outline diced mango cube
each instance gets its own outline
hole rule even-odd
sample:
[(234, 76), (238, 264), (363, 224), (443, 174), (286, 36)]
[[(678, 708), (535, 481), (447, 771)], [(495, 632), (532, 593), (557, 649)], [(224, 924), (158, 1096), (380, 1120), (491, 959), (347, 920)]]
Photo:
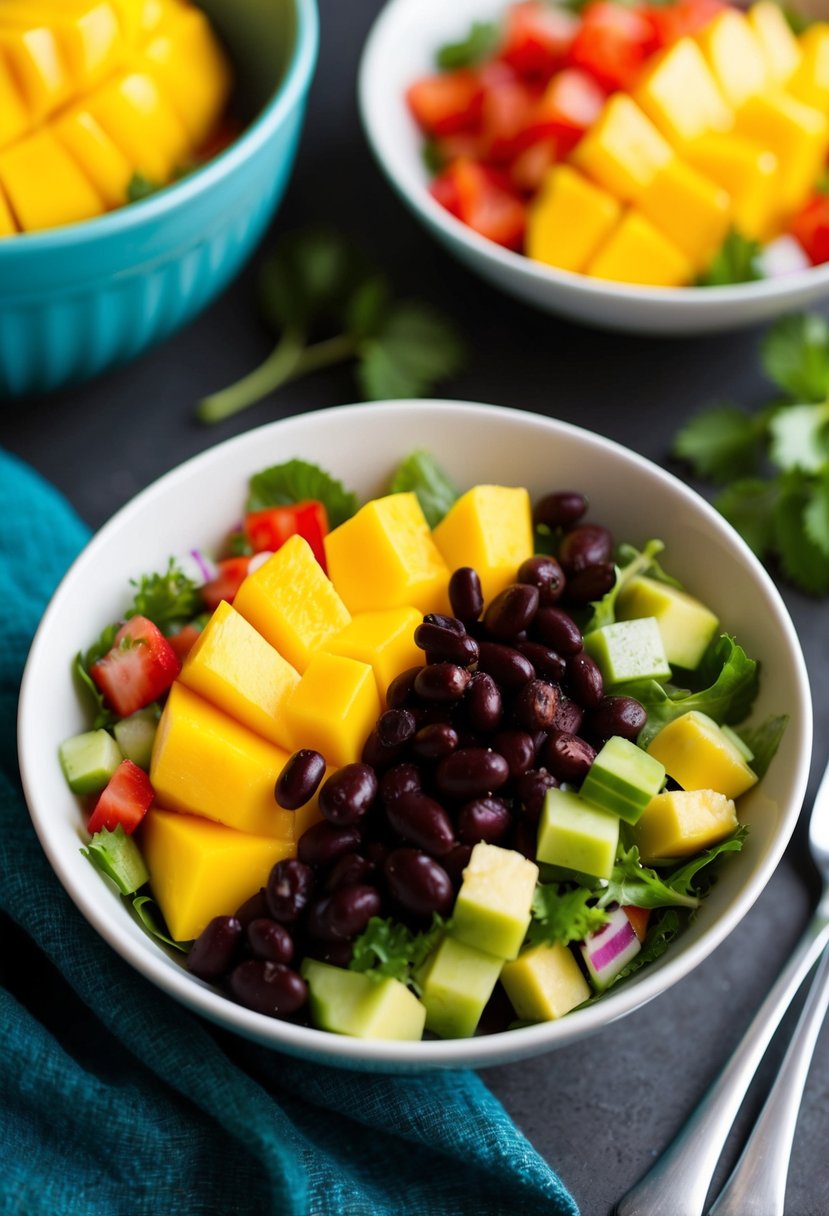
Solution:
[(829, 23), (817, 22), (805, 30), (799, 40), (801, 55), (800, 64), (787, 84), (787, 91), (799, 100), (823, 112), (829, 109)]
[(166, 23), (148, 43), (143, 53), (143, 62), (151, 74), (155, 76), (175, 109), (193, 144), (198, 147), (205, 141), (227, 101), (231, 86), (230, 66), (214, 36), (206, 16), (200, 9), (193, 7), (172, 9)]
[(567, 164), (560, 164), (551, 169), (546, 176), (539, 194), (529, 207), (526, 236), (526, 254), (533, 259), (561, 269), (577, 272), (581, 270), (595, 250), (617, 222), (621, 209), (619, 202), (608, 192), (595, 185)]
[(558, 1019), (589, 998), (591, 990), (573, 954), (566, 946), (556, 944), (536, 946), (522, 952), (516, 960), (504, 964), (500, 978), (518, 1018), (536, 1021), (546, 1021)]
[(402, 606), (397, 608), (357, 613), (343, 630), (324, 644), (323, 649), (330, 654), (339, 655), (370, 664), (375, 674), (381, 704), (385, 706), (386, 691), (394, 678), (403, 671), (426, 662), (424, 652), (414, 643), (414, 632), (422, 620), (422, 614), (412, 607)]
[(713, 74), (728, 104), (737, 111), (748, 99), (761, 93), (771, 85), (772, 81), (763, 49), (747, 17), (734, 8), (727, 8), (698, 32), (696, 36)]
[(738, 131), (769, 148), (778, 159), (777, 204), (781, 213), (797, 209), (807, 198), (824, 162), (829, 141), (829, 119), (822, 113), (780, 90), (750, 97), (738, 115)]
[(641, 108), (673, 145), (684, 145), (711, 131), (728, 131), (733, 124), (734, 118), (733, 110), (726, 102), (697, 43), (691, 37), (683, 37), (655, 58), (646, 68), (633, 95)]
[(0, 149), (17, 139), (29, 129), (30, 121), (29, 114), (18, 85), (5, 63), (0, 62)]
[(0, 237), (12, 235), (18, 231), (17, 225), (13, 214), (6, 198), (0, 187)]
[(741, 751), (709, 716), (698, 711), (690, 711), (666, 724), (653, 738), (647, 748), (647, 752), (663, 764), (668, 774), (685, 790), (715, 790), (734, 800), (756, 783), (758, 778), (748, 765)]
[(126, 157), (89, 113), (82, 109), (67, 114), (56, 122), (53, 129), (56, 137), (85, 173), (108, 208), (117, 208), (127, 201), (128, 187), (133, 174), (132, 166)]
[(288, 752), (272, 744), (233, 719), (176, 680), (172, 686), (157, 729), (150, 766), (150, 780), (160, 803), (174, 810), (190, 812), (256, 835), (277, 837), (294, 845), (304, 829), (319, 818), (319, 811), (313, 803), (295, 812), (281, 809), (274, 800), (274, 784), (288, 759)]
[(707, 267), (726, 236), (731, 218), (731, 201), (727, 192), (710, 181), (681, 160), (675, 158), (660, 170), (641, 194), (638, 205), (642, 213), (656, 225), (659, 230), (672, 240), (698, 271)]
[(770, 79), (777, 84), (786, 84), (801, 63), (802, 53), (799, 43), (788, 22), (780, 5), (771, 0), (760, 0), (748, 10), (748, 20), (765, 58)]
[(367, 663), (338, 655), (321, 652), (313, 656), (301, 678), (284, 705), (284, 724), (292, 741), (291, 748), (310, 747), (321, 752), (329, 765), (342, 766), (359, 760), (366, 739), (381, 712), (381, 702), (373, 669)]
[(171, 935), (176, 941), (188, 941), (197, 937), (214, 916), (232, 914), (247, 898), (266, 883), (271, 869), (279, 860), (293, 855), (293, 844), (268, 836), (251, 835), (197, 816), (152, 806), (140, 827), (140, 844), (149, 872), (152, 891), (162, 911)]
[(86, 91), (123, 60), (127, 49), (115, 8), (108, 0), (83, 0), (71, 3), (66, 0), (60, 5), (50, 4), (42, 0), (6, 0), (0, 13), (3, 25), (29, 29), (38, 24), (49, 27), (56, 41), (60, 58), (70, 77), (73, 92)]
[(650, 286), (674, 287), (689, 284), (693, 277), (693, 265), (683, 252), (649, 220), (636, 210), (629, 210), (584, 271), (590, 277)]
[(776, 208), (778, 164), (777, 157), (760, 143), (731, 132), (726, 135), (714, 133), (701, 137), (685, 150), (685, 159), (703, 175), (724, 189), (730, 196), (734, 226), (749, 239), (758, 239), (768, 234)]
[(639, 849), (641, 860), (647, 865), (689, 856), (711, 847), (730, 835), (738, 825), (734, 801), (718, 791), (710, 789), (664, 791), (653, 798), (632, 830), (632, 839)]
[(104, 204), (86, 177), (47, 127), (17, 142), (0, 153), (0, 185), (4, 190), (20, 226), (24, 231), (35, 231), (92, 218), (104, 212)]
[(244, 580), (234, 600), (234, 608), (301, 673), (306, 669), (312, 655), (351, 621), (350, 613), (315, 557), (308, 542), (298, 535), (291, 537), (261, 566)]
[(466, 565), (474, 568), (479, 575), (485, 603), (489, 602), (516, 579), (518, 568), (534, 552), (531, 503), (526, 488), (491, 485), (481, 485), (471, 488), (457, 500), (431, 534), (450, 572)]
[(406, 605), (413, 606), (421, 612), (445, 611), (448, 604), (447, 586), (450, 573), (432, 537), (417, 496), (412, 491), (388, 495), (364, 504), (356, 514), (325, 536), (324, 543), (328, 571), (335, 587), (351, 613)]
[(675, 156), (673, 149), (634, 100), (623, 92), (610, 96), (599, 118), (576, 146), (571, 156), (572, 162), (613, 195), (624, 201), (636, 200), (659, 170)]
[(280, 747), (290, 748), (292, 744), (284, 716), (286, 701), (299, 683), (299, 673), (227, 601), (222, 600), (186, 657), (179, 678), (181, 682), (232, 717)]
[(187, 134), (180, 120), (153, 77), (147, 73), (131, 71), (117, 77), (89, 96), (86, 107), (98, 123), (121, 150), (135, 169), (154, 182), (167, 182), (186, 157), (189, 146)]
[(70, 85), (53, 31), (46, 26), (33, 25), (28, 28), (11, 30), (0, 27), (0, 61), (4, 60), (21, 88), (32, 122), (37, 123), (59, 106), (69, 94)]

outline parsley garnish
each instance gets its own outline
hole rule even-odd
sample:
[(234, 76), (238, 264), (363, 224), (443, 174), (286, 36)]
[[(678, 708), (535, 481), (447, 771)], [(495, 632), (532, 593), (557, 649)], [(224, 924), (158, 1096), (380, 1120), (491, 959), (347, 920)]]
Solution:
[(436, 66), (442, 71), (450, 71), (479, 64), (494, 52), (500, 39), (500, 29), (496, 23), (474, 21), (465, 38), (457, 42), (445, 44), (438, 49), (435, 56)]
[(329, 525), (332, 530), (356, 513), (359, 503), (356, 495), (346, 490), (342, 483), (315, 465), (300, 459), (294, 459), (279, 465), (272, 466), (251, 477), (245, 512), (255, 512), (273, 506), (281, 506), (312, 499), (320, 501), (325, 505)]
[(448, 928), (448, 922), (435, 914), (430, 928), (416, 934), (405, 925), (390, 918), (372, 917), (362, 934), (355, 940), (349, 969), (364, 973), (371, 979), (378, 981), (389, 976), (409, 986), (420, 995), (420, 989), (416, 973), (438, 944)]
[(176, 565), (175, 560), (171, 558), (166, 571), (162, 574), (143, 575), (137, 580), (131, 580), (131, 585), (136, 589), (131, 606), (126, 614), (127, 618), (138, 615), (148, 618), (167, 636), (203, 611), (204, 606), (199, 589)]
[(728, 234), (706, 270), (697, 280), (697, 286), (721, 286), (753, 281), (764, 278), (760, 261), (761, 248), (758, 242), (749, 240), (736, 230), (732, 230)]
[(525, 942), (528, 946), (560, 944), (565, 946), (574, 941), (580, 941), (607, 923), (608, 917), (606, 912), (596, 905), (596, 893), (584, 887), (576, 887), (568, 890), (559, 883), (537, 884), (533, 894), (532, 905), (532, 918)]
[(142, 200), (156, 193), (161, 187), (159, 184), (153, 181), (140, 172), (134, 172), (127, 186), (127, 203), (133, 203)]

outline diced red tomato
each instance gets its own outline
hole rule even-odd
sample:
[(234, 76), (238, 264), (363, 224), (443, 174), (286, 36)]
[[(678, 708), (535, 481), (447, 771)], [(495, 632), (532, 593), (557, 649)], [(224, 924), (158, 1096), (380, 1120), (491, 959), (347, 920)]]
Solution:
[(131, 760), (125, 759), (121, 763), (102, 792), (88, 821), (88, 831), (93, 834), (103, 829), (114, 831), (119, 824), (127, 834), (131, 834), (142, 821), (154, 798), (154, 792), (147, 774)]
[(606, 92), (591, 75), (581, 69), (571, 68), (557, 73), (551, 80), (535, 109), (530, 130), (534, 140), (541, 138), (554, 140), (559, 157), (565, 157), (598, 118), (606, 100)]
[(323, 503), (317, 500), (305, 500), (300, 502), (272, 507), (246, 514), (244, 525), (245, 534), (254, 552), (275, 551), (291, 536), (298, 534), (307, 541), (321, 566), (326, 570), (326, 564), (323, 540), (329, 529), (326, 509)]
[(223, 599), (232, 603), (239, 588), (247, 575), (250, 562), (250, 556), (240, 556), (218, 560), (218, 576), (201, 588), (201, 595), (208, 610), (214, 610)]
[(558, 158), (554, 139), (540, 139), (531, 144), (514, 158), (509, 167), (510, 182), (523, 194), (531, 196), (541, 187), (545, 175)]
[(581, 24), (568, 54), (569, 63), (590, 73), (601, 86), (609, 90), (630, 88), (635, 82), (644, 63), (657, 47), (654, 29), (649, 19), (640, 11), (627, 8), (607, 0), (596, 0), (584, 9)]
[(509, 6), (506, 13), (504, 39), (499, 57), (510, 65), (525, 79), (544, 83), (561, 66), (578, 30), (579, 19), (574, 13), (533, 0)]
[(432, 184), (431, 189), (437, 201), (447, 200), (449, 210), (478, 233), (508, 248), (520, 250), (526, 223), (526, 209), (523, 202), (504, 177), (485, 165), (469, 159), (459, 158), (444, 170)]
[(647, 7), (641, 11), (653, 28), (657, 47), (671, 46), (681, 38), (687, 36), (693, 36), (711, 22), (726, 6), (723, 0), (675, 0), (675, 2), (664, 6)]
[(483, 89), (477, 73), (469, 69), (459, 69), (421, 78), (413, 83), (407, 91), (406, 98), (414, 118), (426, 133), (438, 137), (474, 129), (480, 121), (483, 98)]
[(789, 228), (792, 236), (800, 243), (812, 264), (817, 265), (829, 261), (829, 196), (822, 194), (815, 194), (805, 205), (790, 223)]
[(537, 92), (507, 70), (506, 76), (491, 75), (489, 80), (484, 77), (485, 87), (481, 119), (481, 140), (485, 153), (485, 158), (500, 164), (510, 161), (533, 141), (529, 128), (537, 103)]
[(650, 909), (630, 905), (622, 907), (639, 941), (645, 940), (650, 914)]
[(182, 663), (202, 632), (202, 627), (192, 623), (188, 623), (179, 632), (168, 637), (168, 641)]
[(112, 648), (90, 668), (90, 675), (105, 698), (118, 715), (127, 716), (150, 703), (167, 691), (179, 673), (181, 664), (173, 648), (155, 624), (145, 617), (138, 615), (129, 619), (117, 632)]

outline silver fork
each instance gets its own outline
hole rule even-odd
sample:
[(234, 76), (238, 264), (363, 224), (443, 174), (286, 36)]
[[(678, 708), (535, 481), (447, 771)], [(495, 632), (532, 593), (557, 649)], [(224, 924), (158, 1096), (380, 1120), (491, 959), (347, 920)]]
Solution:
[[(823, 884), (819, 903), (794, 951), (723, 1071), (665, 1152), (646, 1175), (617, 1203), (616, 1216), (701, 1216), (719, 1157), (746, 1093), (776, 1029), (812, 967), (829, 944), (829, 765), (826, 766), (813, 804), (809, 826), (810, 852)], [(717, 1216), (745, 1216), (757, 1209), (770, 1216), (772, 1211), (781, 1213), (791, 1145), (802, 1091), (829, 992), (829, 964), (824, 960), (793, 1037), (761, 1119), (759, 1137), (748, 1145), (715, 1210)], [(758, 1209), (750, 1207), (755, 1185), (763, 1187)], [(772, 1193), (779, 1198), (779, 1207), (770, 1208)]]

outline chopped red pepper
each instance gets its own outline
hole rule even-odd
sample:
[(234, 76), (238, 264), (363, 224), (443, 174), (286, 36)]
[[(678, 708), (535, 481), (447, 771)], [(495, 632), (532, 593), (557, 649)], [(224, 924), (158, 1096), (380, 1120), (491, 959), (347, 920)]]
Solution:
[(154, 798), (154, 792), (147, 774), (131, 760), (125, 759), (121, 763), (102, 792), (88, 821), (87, 828), (92, 835), (103, 829), (114, 831), (120, 823), (127, 834), (131, 834), (142, 821)]
[(816, 193), (790, 222), (790, 232), (801, 245), (812, 264), (817, 265), (829, 261), (829, 195)]
[(323, 503), (313, 499), (290, 504), (275, 506), (247, 514), (244, 523), (245, 536), (255, 552), (276, 551), (293, 535), (300, 535), (307, 541), (322, 568), (326, 570), (326, 563), (323, 539), (328, 531), (327, 513)]

